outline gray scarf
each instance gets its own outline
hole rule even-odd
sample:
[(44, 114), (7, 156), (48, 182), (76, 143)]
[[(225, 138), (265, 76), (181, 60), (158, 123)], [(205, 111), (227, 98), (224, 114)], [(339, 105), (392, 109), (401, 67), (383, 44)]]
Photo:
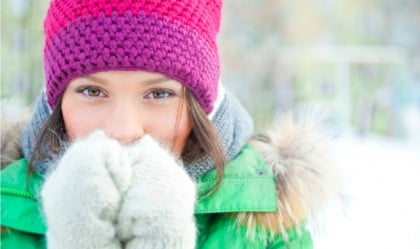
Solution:
[[(224, 97), (212, 116), (211, 120), (215, 126), (221, 139), (221, 142), (225, 149), (226, 157), (227, 161), (232, 160), (244, 145), (252, 134), (253, 130), (253, 123), (251, 117), (235, 97), (227, 91)], [(29, 159), (33, 153), (37, 136), (47, 118), (49, 117), (50, 111), (45, 98), (45, 93), (42, 92), (37, 100), (31, 121), (23, 133), (21, 140), (22, 150), (25, 158)], [(196, 179), (215, 168), (214, 163), (207, 155), (191, 163), (185, 165), (185, 169), (192, 178)], [(42, 173), (45, 173), (52, 169), (52, 165), (51, 161), (46, 160), (36, 164), (36, 170)]]

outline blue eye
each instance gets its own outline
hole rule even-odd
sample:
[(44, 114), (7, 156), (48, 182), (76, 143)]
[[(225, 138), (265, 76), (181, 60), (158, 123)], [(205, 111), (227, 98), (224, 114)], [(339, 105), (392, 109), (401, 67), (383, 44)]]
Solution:
[(156, 90), (152, 90), (146, 97), (146, 98), (155, 99), (162, 99), (172, 97), (174, 94), (170, 91), (163, 89), (154, 89)]

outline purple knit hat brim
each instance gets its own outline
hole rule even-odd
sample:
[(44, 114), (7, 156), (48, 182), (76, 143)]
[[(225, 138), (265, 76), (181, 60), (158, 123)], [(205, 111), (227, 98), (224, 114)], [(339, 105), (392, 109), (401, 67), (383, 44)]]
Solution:
[(70, 81), (78, 77), (96, 72), (115, 70), (134, 71), (138, 70), (163, 74), (172, 79), (179, 81), (189, 89), (197, 99), (207, 114), (212, 110), (217, 91), (217, 85), (213, 82), (218, 82), (220, 73), (218, 52), (215, 44), (208, 44), (196, 33), (190, 31), (179, 23), (170, 22), (166, 19), (159, 18), (153, 14), (148, 16), (141, 10), (138, 15), (133, 16), (130, 10), (120, 17), (116, 12), (110, 17), (100, 14), (95, 20), (90, 16), (84, 20), (78, 19), (71, 23), (54, 38), (44, 52), (44, 66), (47, 84), (46, 83), (48, 104), (53, 109)]

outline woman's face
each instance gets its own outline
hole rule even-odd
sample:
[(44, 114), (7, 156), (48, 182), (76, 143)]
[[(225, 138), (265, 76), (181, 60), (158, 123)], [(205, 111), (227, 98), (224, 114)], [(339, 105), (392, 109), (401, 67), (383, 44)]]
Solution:
[(150, 134), (164, 144), (170, 147), (173, 153), (177, 155), (181, 154), (191, 130), (191, 125), (182, 85), (178, 82), (160, 74), (137, 71), (109, 71), (95, 73), (77, 78), (71, 81), (64, 92), (62, 102), (62, 110), (66, 131), (71, 141), (87, 135), (97, 129), (102, 129), (111, 137), (123, 143), (129, 144), (137, 140), (146, 134)]

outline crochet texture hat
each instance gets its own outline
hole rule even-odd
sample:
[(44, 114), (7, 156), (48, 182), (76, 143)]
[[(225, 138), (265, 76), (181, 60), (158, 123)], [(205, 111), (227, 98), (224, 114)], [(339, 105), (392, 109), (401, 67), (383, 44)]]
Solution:
[(44, 69), (46, 81), (46, 92), (49, 106), (53, 109), (56, 105), (58, 99), (70, 81), (76, 77), (100, 71), (119, 70), (139, 70), (163, 74), (182, 83), (193, 93), (207, 114), (212, 110), (216, 95), (220, 71), (220, 65), (216, 40), (220, 24), (221, 0), (52, 0), (44, 22), (45, 45), (44, 50)]

